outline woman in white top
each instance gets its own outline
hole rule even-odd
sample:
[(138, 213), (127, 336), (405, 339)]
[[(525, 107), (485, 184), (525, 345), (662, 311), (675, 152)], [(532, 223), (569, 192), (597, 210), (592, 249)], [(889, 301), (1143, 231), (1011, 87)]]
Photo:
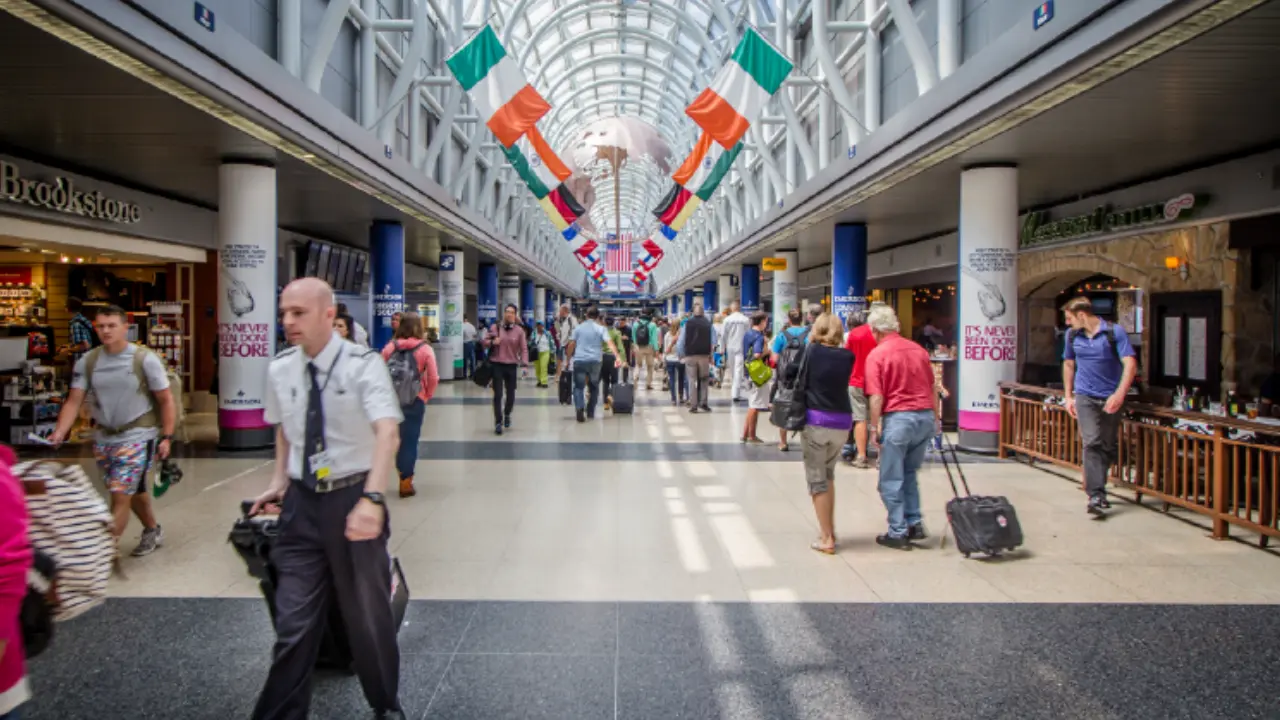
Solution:
[(673, 406), (687, 402), (688, 392), (686, 373), (686, 367), (679, 357), (676, 349), (679, 337), (679, 329), (683, 324), (683, 320), (678, 324), (674, 324), (666, 333), (663, 344), (664, 350), (663, 358)]
[(544, 324), (538, 321), (535, 326), (531, 343), (536, 354), (535, 359), (538, 388), (548, 388), (548, 368), (552, 351), (552, 343), (550, 335), (546, 332)]

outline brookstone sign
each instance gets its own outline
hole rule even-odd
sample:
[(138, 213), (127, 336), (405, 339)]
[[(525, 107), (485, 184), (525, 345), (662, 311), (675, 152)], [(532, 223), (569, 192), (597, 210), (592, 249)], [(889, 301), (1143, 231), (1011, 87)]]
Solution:
[(1026, 248), (1126, 230), (1172, 223), (1189, 216), (1196, 206), (1203, 203), (1205, 198), (1189, 194), (1184, 194), (1164, 202), (1125, 209), (1116, 209), (1102, 205), (1089, 214), (1051, 220), (1047, 212), (1030, 212), (1023, 220), (1019, 247)]
[(132, 224), (141, 221), (141, 208), (136, 204), (106, 197), (97, 191), (85, 191), (76, 189), (74, 181), (65, 177), (57, 176), (51, 181), (46, 181), (24, 178), (16, 164), (0, 160), (0, 198), (6, 201), (88, 218), (122, 224)]

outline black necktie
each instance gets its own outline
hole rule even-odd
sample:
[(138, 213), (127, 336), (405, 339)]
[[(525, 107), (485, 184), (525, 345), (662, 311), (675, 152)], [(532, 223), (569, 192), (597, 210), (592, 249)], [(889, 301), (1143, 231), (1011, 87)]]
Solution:
[(310, 379), (310, 386), (308, 394), (303, 461), (304, 484), (312, 488), (319, 482), (315, 474), (315, 469), (311, 467), (310, 459), (313, 454), (324, 450), (324, 416), (322, 402), (322, 392), (317, 378), (318, 374), (318, 367), (313, 363), (308, 362), (307, 367)]

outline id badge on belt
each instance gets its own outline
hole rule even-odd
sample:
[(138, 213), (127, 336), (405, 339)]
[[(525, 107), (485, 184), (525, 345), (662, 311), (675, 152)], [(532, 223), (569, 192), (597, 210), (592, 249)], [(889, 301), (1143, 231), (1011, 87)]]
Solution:
[(330, 454), (327, 450), (321, 450), (311, 455), (308, 459), (309, 465), (317, 481), (325, 481), (330, 474), (332, 465)]

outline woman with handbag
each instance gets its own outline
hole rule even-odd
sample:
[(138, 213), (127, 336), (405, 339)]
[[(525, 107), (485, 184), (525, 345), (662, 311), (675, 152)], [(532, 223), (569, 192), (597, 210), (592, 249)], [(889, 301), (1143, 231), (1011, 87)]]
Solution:
[(757, 436), (757, 426), (760, 411), (769, 411), (773, 385), (773, 373), (768, 361), (770, 352), (765, 333), (770, 317), (768, 313), (758, 312), (751, 317), (751, 327), (743, 337), (742, 355), (746, 360), (743, 366), (743, 371), (748, 380), (748, 409), (741, 441), (750, 444), (761, 444), (765, 442)]
[(843, 325), (838, 316), (825, 312), (814, 322), (811, 337), (801, 364), (797, 395), (804, 398), (805, 418), (802, 434), (805, 475), (821, 532), (819, 538), (810, 545), (813, 550), (833, 556), (837, 550), (834, 526), (834, 470), (853, 421), (853, 412), (847, 388), (854, 361), (853, 353), (842, 347)]

